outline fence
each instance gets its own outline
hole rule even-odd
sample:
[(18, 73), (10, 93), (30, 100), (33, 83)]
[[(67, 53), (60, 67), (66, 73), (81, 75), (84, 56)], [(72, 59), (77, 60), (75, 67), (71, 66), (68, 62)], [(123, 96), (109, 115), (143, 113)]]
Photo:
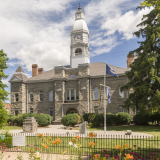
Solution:
[[(158, 154), (160, 150), (160, 137), (130, 136), (110, 135), (97, 135), (97, 137), (93, 138), (87, 138), (83, 135), (79, 135), (80, 139), (74, 138), (72, 138), (76, 136), (75, 135), (69, 134), (42, 134), (44, 135), (32, 134), (28, 133), (24, 134), (18, 134), (14, 133), (16, 134), (7, 134), (4, 140), (0, 140), (0, 144), (1, 146), (4, 142), (8, 149), (8, 151), (18, 151), (22, 150), (23, 152), (27, 152), (33, 147), (37, 147), (39, 151), (43, 152), (44, 153), (55, 153), (60, 154), (66, 150), (66, 154), (74, 154), (74, 152), (73, 148), (68, 145), (70, 141), (74, 142), (74, 140), (76, 140), (80, 146), (81, 151), (82, 155), (84, 155), (88, 156), (94, 154), (98, 154), (103, 155), (108, 154), (111, 156), (116, 155), (119, 153), (119, 149), (115, 148), (116, 144), (118, 148), (119, 145), (123, 147), (125, 143), (126, 145), (127, 143), (127, 147), (122, 149), (123, 154), (132, 152), (137, 153), (142, 157), (149, 156), (150, 152)], [(12, 143), (14, 136), (25, 136), (25, 146), (20, 146), (18, 147), (12, 146)], [(56, 142), (57, 138), (61, 140), (59, 144), (53, 144)], [(90, 144), (93, 144), (92, 147), (89, 147)], [(48, 145), (45, 149), (44, 145)]]

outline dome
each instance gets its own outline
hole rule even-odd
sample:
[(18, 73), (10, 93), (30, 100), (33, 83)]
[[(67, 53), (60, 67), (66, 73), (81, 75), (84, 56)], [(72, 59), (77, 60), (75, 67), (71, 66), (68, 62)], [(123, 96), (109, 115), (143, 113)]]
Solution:
[(71, 31), (72, 32), (74, 32), (82, 30), (87, 32), (88, 34), (89, 32), (86, 22), (82, 19), (78, 19), (80, 20), (76, 20), (73, 25)]

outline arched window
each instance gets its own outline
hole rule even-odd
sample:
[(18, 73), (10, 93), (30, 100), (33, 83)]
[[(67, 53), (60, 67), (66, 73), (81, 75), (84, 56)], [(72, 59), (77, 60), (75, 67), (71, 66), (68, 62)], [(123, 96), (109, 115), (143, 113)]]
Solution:
[(30, 92), (30, 102), (33, 102), (33, 92)]
[(94, 99), (98, 99), (98, 87), (95, 87), (94, 90)]
[(119, 98), (124, 98), (124, 91), (121, 92), (120, 88), (121, 86), (119, 88)]
[(77, 48), (75, 52), (75, 56), (82, 55), (82, 49), (81, 48)]
[(73, 74), (68, 77), (69, 78), (76, 78), (76, 75), (73, 75)]
[(41, 90), (39, 93), (39, 101), (42, 102), (43, 100), (43, 92)]
[(109, 93), (111, 97), (111, 87), (107, 86), (106, 89), (106, 96), (108, 99), (108, 93)]

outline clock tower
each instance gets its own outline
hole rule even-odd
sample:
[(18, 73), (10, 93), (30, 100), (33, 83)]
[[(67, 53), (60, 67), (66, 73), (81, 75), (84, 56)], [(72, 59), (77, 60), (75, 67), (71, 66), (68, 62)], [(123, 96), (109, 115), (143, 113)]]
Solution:
[(89, 50), (89, 31), (86, 22), (84, 20), (84, 13), (81, 8), (80, 4), (78, 10), (75, 14), (75, 21), (72, 27), (71, 32), (71, 37), (70, 54), (70, 64), (71, 68), (77, 68), (78, 66), (78, 64), (89, 63), (90, 63)]

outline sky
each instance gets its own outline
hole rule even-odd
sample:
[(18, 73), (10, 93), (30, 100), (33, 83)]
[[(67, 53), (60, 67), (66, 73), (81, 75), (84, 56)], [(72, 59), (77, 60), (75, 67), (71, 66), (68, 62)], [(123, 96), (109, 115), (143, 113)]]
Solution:
[(44, 71), (50, 70), (59, 65), (66, 65), (70, 64), (70, 38), (71, 28), (75, 20), (75, 14), (80, 4), (85, 15), (85, 20), (88, 26), (90, 37), (89, 41), (90, 49), (90, 63), (99, 62), (105, 62), (112, 65), (124, 68), (127, 68), (127, 54), (138, 47), (140, 45), (136, 42), (142, 40), (136, 38), (132, 33), (138, 30), (137, 25), (141, 22), (142, 16), (150, 12), (148, 8), (141, 10), (136, 10), (142, 0), (78, 0), (26, 0), (13, 0), (11, 4), (11, 0), (0, 0), (0, 47), (7, 55), (9, 59), (7, 63), (8, 67), (5, 72), (8, 76), (8, 78), (2, 81), (8, 85), (7, 91), (10, 92), (10, 85), (8, 81), (20, 64), (29, 78), (32, 76), (32, 64), (38, 64), (38, 68), (44, 68)]

